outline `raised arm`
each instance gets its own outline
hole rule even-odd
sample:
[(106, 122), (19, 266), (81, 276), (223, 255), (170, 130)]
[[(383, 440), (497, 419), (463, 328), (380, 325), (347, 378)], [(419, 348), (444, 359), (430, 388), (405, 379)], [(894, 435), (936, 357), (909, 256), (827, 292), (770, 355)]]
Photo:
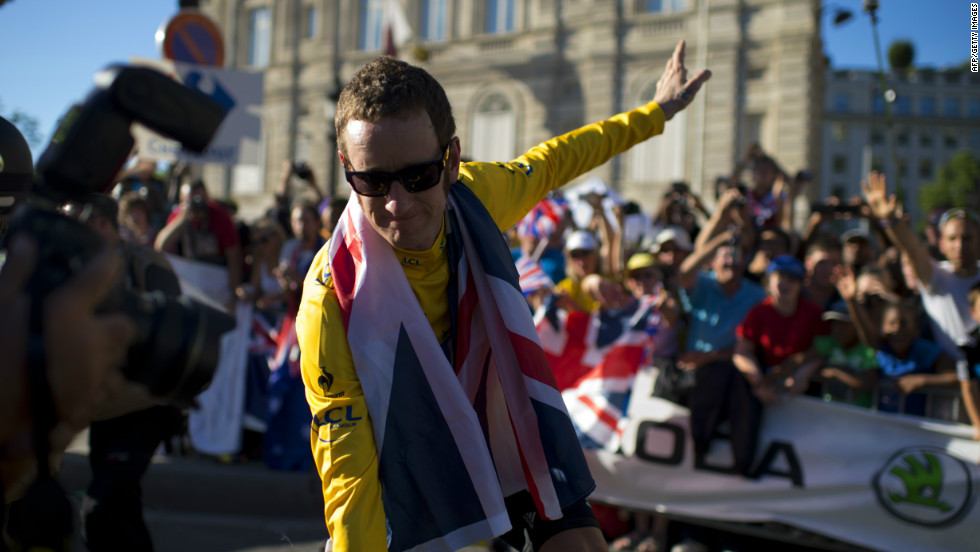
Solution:
[(917, 278), (924, 287), (928, 287), (931, 280), (933, 267), (927, 250), (920, 242), (908, 224), (898, 214), (898, 203), (895, 195), (887, 193), (885, 176), (873, 171), (869, 176), (867, 182), (862, 182), (862, 188), (869, 207), (890, 240), (910, 259)]
[(692, 102), (696, 94), (701, 87), (711, 76), (711, 72), (705, 69), (700, 71), (691, 79), (686, 78), (688, 71), (684, 64), (686, 42), (682, 39), (676, 47), (671, 57), (668, 61), (664, 72), (657, 85), (654, 101), (660, 105), (666, 120), (670, 120), (675, 114), (684, 109)]

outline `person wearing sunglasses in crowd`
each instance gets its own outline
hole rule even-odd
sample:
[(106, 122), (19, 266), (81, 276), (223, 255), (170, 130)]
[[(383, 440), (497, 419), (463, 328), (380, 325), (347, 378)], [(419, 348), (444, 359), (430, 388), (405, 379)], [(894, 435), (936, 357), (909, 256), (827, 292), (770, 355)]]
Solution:
[[(975, 212), (959, 208), (947, 210), (940, 218), (937, 225), (939, 235), (938, 248), (946, 260), (939, 263), (930, 257), (928, 248), (920, 242), (912, 229), (900, 214), (900, 206), (895, 196), (887, 193), (885, 176), (873, 172), (862, 186), (868, 205), (891, 241), (908, 257), (917, 281), (916, 285), (929, 320), (934, 341), (948, 355), (959, 361), (965, 358), (959, 346), (968, 341), (970, 333), (979, 323), (971, 317), (968, 296), (969, 289), (980, 280), (980, 219)], [(957, 362), (957, 373), (968, 414), (976, 432), (980, 433), (980, 409), (976, 385), (971, 383), (965, 363)]]
[(318, 253), (308, 274), (297, 321), (303, 376), (313, 417), (311, 442), (322, 485), (327, 525), (335, 551), (430, 549), (455, 549), (500, 535), (519, 549), (525, 544), (525, 528), (535, 550), (606, 550), (606, 545), (586, 499), (595, 487), (535, 332), (502, 232), (511, 227), (552, 190), (663, 130), (664, 123), (689, 104), (711, 73), (703, 70), (688, 80), (682, 40), (668, 62), (652, 103), (546, 141), (509, 163), (461, 162), (461, 145), (444, 88), (426, 71), (386, 56), (360, 69), (342, 90), (335, 121), (340, 158), (353, 194), (329, 243)]

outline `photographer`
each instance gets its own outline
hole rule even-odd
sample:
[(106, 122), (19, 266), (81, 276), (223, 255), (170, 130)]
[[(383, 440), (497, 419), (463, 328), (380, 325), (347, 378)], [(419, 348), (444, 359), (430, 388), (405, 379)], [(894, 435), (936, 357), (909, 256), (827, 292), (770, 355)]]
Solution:
[(209, 199), (204, 182), (198, 179), (181, 185), (180, 192), (180, 204), (171, 214), (166, 226), (158, 234), (155, 244), (157, 250), (195, 260), (227, 267), (229, 288), (233, 293), (242, 283), (243, 255), (238, 232), (231, 217), (220, 205)]
[[(123, 313), (97, 314), (96, 308), (110, 292), (122, 265), (120, 254), (106, 248), (68, 281), (45, 297), (41, 306), (43, 333), (43, 353), (56, 419), (55, 425), (49, 436), (52, 454), (60, 454), (75, 435), (89, 424), (104, 399), (119, 390), (125, 384), (120, 370), (135, 332), (131, 319)], [(6, 356), (2, 369), (5, 385), (1, 387), (0, 412), (0, 472), (5, 502), (20, 497), (34, 478), (36, 464), (32, 433), (35, 421), (31, 411), (28, 370), (31, 360), (29, 318), (33, 306), (26, 288), (37, 263), (38, 250), (33, 238), (22, 234), (12, 236), (4, 265), (0, 273), (0, 347)]]
[[(82, 504), (82, 516), (86, 543), (90, 551), (114, 550), (121, 546), (134, 550), (152, 550), (152, 542), (142, 514), (140, 480), (148, 468), (156, 447), (180, 428), (183, 415), (173, 406), (161, 404), (147, 393), (144, 387), (130, 382), (123, 391), (101, 406), (89, 431), (90, 461), (93, 477)], [(180, 284), (165, 256), (155, 250), (122, 240), (119, 231), (118, 204), (109, 196), (94, 194), (81, 201), (68, 202), (62, 209), (65, 213), (96, 231), (110, 247), (121, 252), (124, 261), (123, 278), (117, 280), (117, 284), (138, 292), (162, 291), (167, 297), (175, 298), (181, 294)]]

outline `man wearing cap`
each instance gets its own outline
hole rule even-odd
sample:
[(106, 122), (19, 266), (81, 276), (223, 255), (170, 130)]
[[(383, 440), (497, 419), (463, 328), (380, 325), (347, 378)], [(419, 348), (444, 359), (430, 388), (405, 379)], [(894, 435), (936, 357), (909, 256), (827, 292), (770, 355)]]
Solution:
[(359, 70), (341, 92), (336, 119), (339, 155), (354, 193), (328, 245), (318, 254), (307, 277), (297, 323), (304, 383), (314, 419), (310, 442), (321, 479), (326, 523), (336, 551), (452, 550), (500, 535), (512, 546), (548, 552), (607, 549), (586, 499), (595, 486), (539, 342), (517, 283), (517, 271), (500, 233), (514, 225), (549, 192), (662, 130), (663, 122), (690, 103), (709, 73), (702, 72), (687, 80), (681, 41), (658, 84), (655, 102), (549, 140), (509, 163), (460, 163), (461, 147), (445, 89), (423, 69), (383, 56)]
[(651, 250), (657, 257), (658, 265), (663, 271), (669, 288), (673, 289), (677, 272), (683, 262), (694, 248), (688, 232), (679, 226), (669, 226), (658, 233)]
[(820, 306), (801, 296), (806, 271), (799, 260), (789, 255), (775, 257), (767, 268), (764, 284), (768, 297), (751, 309), (736, 330), (737, 337), (734, 349), (733, 362), (744, 378), (734, 378), (734, 399), (748, 397), (746, 416), (743, 420), (732, 420), (732, 443), (736, 466), (744, 473), (749, 469), (754, 458), (763, 404), (775, 404), (779, 402), (778, 392), (783, 389), (795, 394), (807, 390), (810, 378), (820, 364), (819, 358), (809, 352), (814, 336), (827, 333)]
[(580, 309), (586, 312), (592, 312), (600, 306), (583, 288), (582, 283), (583, 279), (590, 275), (599, 273), (600, 269), (599, 243), (593, 233), (587, 230), (576, 230), (570, 234), (565, 244), (566, 262), (566, 278), (556, 284), (556, 291), (571, 298)]

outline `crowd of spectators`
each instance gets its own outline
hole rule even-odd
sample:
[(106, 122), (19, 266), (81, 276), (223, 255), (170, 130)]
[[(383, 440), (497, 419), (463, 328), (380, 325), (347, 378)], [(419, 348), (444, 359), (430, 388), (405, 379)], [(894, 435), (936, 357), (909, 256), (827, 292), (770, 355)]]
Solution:
[[(614, 206), (612, 221), (598, 205), (588, 227), (576, 227), (570, 216), (552, 226), (564, 236), (566, 278), (551, 287), (548, 281), (521, 278), (533, 309), (555, 308), (591, 312), (615, 312), (624, 308), (617, 287), (639, 300), (645, 295), (658, 297), (657, 324), (648, 361), (673, 382), (653, 389), (690, 408), (695, 456), (705, 456), (720, 424), (727, 421), (735, 472), (751, 478), (765, 407), (793, 395), (806, 395), (886, 411), (972, 423), (976, 439), (980, 439), (977, 377), (980, 310), (980, 222), (970, 210), (949, 209), (927, 221), (928, 244), (918, 238), (911, 222), (878, 174), (870, 174), (860, 198), (831, 198), (812, 206), (804, 229), (794, 231), (792, 210), (809, 179), (804, 171), (792, 177), (756, 145), (736, 166), (732, 176), (718, 179), (713, 213), (684, 182), (670, 186), (654, 216), (645, 216), (640, 239), (626, 239), (617, 233), (631, 225), (622, 206)], [(633, 531), (614, 541), (612, 550), (663, 550), (667, 522), (633, 511)], [(514, 231), (514, 255), (522, 275), (533, 272), (537, 242), (546, 241), (552, 249), (563, 241), (553, 235), (530, 235), (533, 221), (527, 221)], [(749, 174), (749, 185), (740, 183), (743, 170)], [(531, 212), (532, 219), (552, 209)]]
[[(682, 182), (668, 187), (659, 206), (648, 214), (633, 202), (616, 202), (598, 192), (574, 199), (591, 207), (588, 225), (577, 226), (567, 199), (547, 198), (508, 234), (531, 310), (547, 307), (588, 313), (614, 311), (647, 297), (656, 304), (648, 362), (675, 379), (668, 397), (689, 407), (696, 455), (705, 455), (720, 423), (728, 422), (736, 472), (750, 477), (764, 407), (798, 393), (885, 411), (947, 418), (972, 423), (980, 439), (976, 370), (980, 308), (980, 224), (973, 212), (954, 208), (927, 220), (928, 243), (921, 241), (880, 175), (870, 175), (861, 198), (831, 198), (812, 206), (804, 229), (793, 230), (794, 210), (810, 177), (804, 172), (791, 176), (756, 145), (736, 164), (731, 177), (718, 178), (709, 202)], [(235, 218), (233, 206), (210, 199), (206, 184), (179, 166), (168, 184), (154, 176), (151, 164), (140, 162), (124, 174), (112, 195), (118, 202), (118, 235), (121, 240), (226, 268), (234, 300), (249, 302), (268, 327), (278, 328), (295, 313), (303, 279), (315, 253), (325, 244), (347, 200), (323, 196), (312, 170), (301, 164), (285, 162), (272, 206), (250, 224)], [(666, 521), (636, 511), (633, 531), (613, 543), (613, 549), (653, 550), (664, 542)], [(261, 420), (251, 426), (241, 456), (258, 456), (265, 427)], [(574, 377), (556, 373), (558, 381), (574, 381)]]

